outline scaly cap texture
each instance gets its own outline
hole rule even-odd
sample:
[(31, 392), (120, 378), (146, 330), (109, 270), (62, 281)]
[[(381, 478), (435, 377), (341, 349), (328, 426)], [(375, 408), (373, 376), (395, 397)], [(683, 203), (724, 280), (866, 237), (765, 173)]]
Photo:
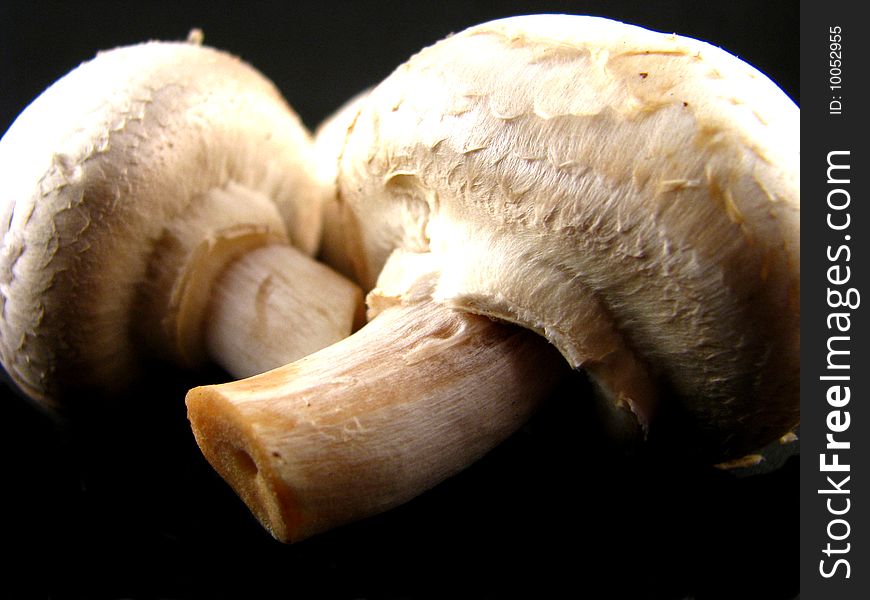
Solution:
[(11, 377), (31, 396), (40, 400), (57, 396), (61, 380), (65, 389), (83, 381), (102, 381), (109, 385), (132, 369), (137, 350), (133, 334), (137, 297), (148, 278), (157, 246), (167, 243), (166, 229), (211, 197), (208, 192), (238, 185), (273, 200), (279, 216), (265, 215), (266, 226), (311, 254), (319, 244), (322, 188), (314, 179), (310, 137), (273, 85), (260, 74), (231, 55), (193, 44), (153, 42), (104, 52), (55, 83), (26, 109), (0, 141), (0, 312), (0, 357)]
[(352, 264), (357, 276), (372, 291), (371, 306), (402, 296), (419, 273), (436, 273), (435, 299), (456, 308), (523, 325), (547, 337), (573, 366), (587, 369), (601, 390), (645, 429), (655, 415), (665, 415), (676, 436), (717, 456), (736, 456), (780, 436), (798, 423), (800, 248), (799, 109), (772, 81), (746, 63), (709, 44), (598, 18), (558, 15), (540, 15), (499, 20), (468, 29), (416, 54), (343, 116), (347, 138), (339, 152), (338, 195), (343, 248), (327, 249)]

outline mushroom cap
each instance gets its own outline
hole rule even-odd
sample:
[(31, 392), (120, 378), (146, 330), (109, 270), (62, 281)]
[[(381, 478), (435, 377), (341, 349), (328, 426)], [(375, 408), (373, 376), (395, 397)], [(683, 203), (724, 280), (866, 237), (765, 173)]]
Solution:
[[(22, 113), (0, 141), (0, 234), (0, 359), (13, 380), (31, 397), (49, 402), (77, 385), (110, 387), (127, 378), (140, 355), (135, 322), (143, 317), (142, 286), (160, 278), (154, 256), (186, 243), (185, 216), (206, 212), (203, 203), (227, 204), (230, 196), (245, 204), (229, 210), (265, 237), (289, 238), (299, 248), (312, 255), (319, 242), (323, 189), (313, 176), (311, 137), (270, 81), (242, 61), (220, 51), (190, 43), (152, 42), (103, 52), (53, 84)], [(219, 209), (217, 221), (235, 219)], [(194, 235), (210, 234), (207, 222)]]
[(473, 27), (419, 52), (342, 116), (347, 134), (338, 154), (338, 197), (341, 209), (344, 248), (327, 250), (351, 263), (358, 279), (371, 289), (371, 310), (406, 292), (417, 275), (435, 273), (435, 299), (455, 308), (523, 325), (547, 337), (573, 366), (586, 369), (601, 391), (639, 429), (653, 428), (716, 457), (738, 456), (782, 435), (798, 423), (800, 247), (799, 156), (799, 109), (772, 81), (746, 63), (707, 43), (598, 18), (560, 15), (535, 15), (499, 20)]

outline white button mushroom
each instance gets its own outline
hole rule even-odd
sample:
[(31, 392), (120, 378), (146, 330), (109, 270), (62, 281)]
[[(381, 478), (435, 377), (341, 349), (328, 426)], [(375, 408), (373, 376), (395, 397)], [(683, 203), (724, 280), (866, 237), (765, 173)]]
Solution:
[(191, 365), (211, 357), (239, 378), (287, 363), (348, 335), (363, 298), (357, 287), (311, 257), (320, 242), (322, 200), (331, 188), (314, 176), (312, 138), (269, 80), (233, 56), (191, 43), (150, 43), (103, 52), (52, 85), (21, 114), (0, 142), (0, 234), (0, 359), (13, 380), (30, 396), (53, 407), (80, 389), (117, 390), (145, 355), (163, 355)]
[(482, 317), (518, 324), (545, 338), (564, 356), (563, 366), (586, 369), (630, 437), (668, 438), (715, 461), (736, 457), (784, 434), (799, 422), (799, 109), (768, 78), (736, 58), (706, 43), (595, 18), (547, 15), (506, 19), (471, 28), (417, 54), (323, 131), (330, 140), (346, 138), (336, 151), (338, 190), (331, 213), (343, 232), (329, 235), (326, 253), (369, 288), (370, 324), (348, 339), (285, 368), (244, 381), (193, 390), (188, 397), (189, 414), (202, 451), (279, 539), (297, 539), (403, 502), (465, 465), (522, 422), (560, 374), (549, 349)]

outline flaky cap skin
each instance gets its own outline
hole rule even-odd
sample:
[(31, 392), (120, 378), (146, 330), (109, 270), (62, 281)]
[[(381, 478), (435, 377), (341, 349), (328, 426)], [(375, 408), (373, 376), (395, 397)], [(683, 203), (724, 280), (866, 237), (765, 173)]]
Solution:
[(321, 189), (311, 178), (310, 137), (272, 84), (255, 70), (228, 54), (194, 44), (153, 42), (104, 52), (55, 83), (24, 111), (0, 141), (0, 329), (0, 358), (12, 378), (30, 396), (49, 404), (81, 382), (99, 381), (109, 386), (132, 368), (138, 348), (130, 333), (138, 286), (147, 278), (150, 253), (168, 222), (190, 209), (210, 189), (239, 184), (273, 198), (287, 226), (292, 243), (312, 254), (319, 242)]
[(587, 369), (608, 398), (633, 413), (642, 428), (657, 415), (677, 416), (672, 434), (713, 457), (737, 456), (785, 433), (798, 422), (800, 249), (799, 152), (799, 109), (772, 81), (750, 66), (712, 45), (598, 18), (540, 14), (491, 22), (463, 31), (418, 53), (370, 93), (353, 119), (345, 117), (348, 133), (339, 161), (339, 194), (348, 255), (360, 280), (388, 296), (414, 260), (437, 265), (436, 299), (458, 308), (521, 324), (546, 336), (573, 366)]

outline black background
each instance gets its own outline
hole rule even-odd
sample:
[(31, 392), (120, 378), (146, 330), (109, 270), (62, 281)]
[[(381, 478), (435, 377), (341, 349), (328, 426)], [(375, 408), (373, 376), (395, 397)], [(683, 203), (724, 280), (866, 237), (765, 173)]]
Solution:
[[(191, 385), (225, 378), (218, 372), (184, 374), (160, 364), (157, 374), (122, 396), (62, 419), (42, 413), (4, 384), (0, 406), (3, 505), (0, 540), (8, 554), (3, 566), (6, 587), (21, 598), (303, 598), (554, 597), (631, 598), (792, 598), (798, 594), (798, 455), (782, 460), (779, 468), (748, 476), (614, 452), (596, 432), (590, 409), (572, 393), (558, 394), (528, 426), (472, 468), (401, 508), (290, 547), (273, 541), (199, 455), (187, 425), (182, 396)], [(799, 14), (797, 2), (225, 2), (0, 2), (0, 131), (44, 88), (100, 49), (152, 39), (183, 39), (192, 26), (204, 29), (206, 43), (239, 55), (272, 78), (311, 128), (348, 98), (380, 80), (412, 53), (451, 32), (495, 17), (535, 12), (593, 14), (708, 40), (747, 60), (772, 77), (799, 103)]]

